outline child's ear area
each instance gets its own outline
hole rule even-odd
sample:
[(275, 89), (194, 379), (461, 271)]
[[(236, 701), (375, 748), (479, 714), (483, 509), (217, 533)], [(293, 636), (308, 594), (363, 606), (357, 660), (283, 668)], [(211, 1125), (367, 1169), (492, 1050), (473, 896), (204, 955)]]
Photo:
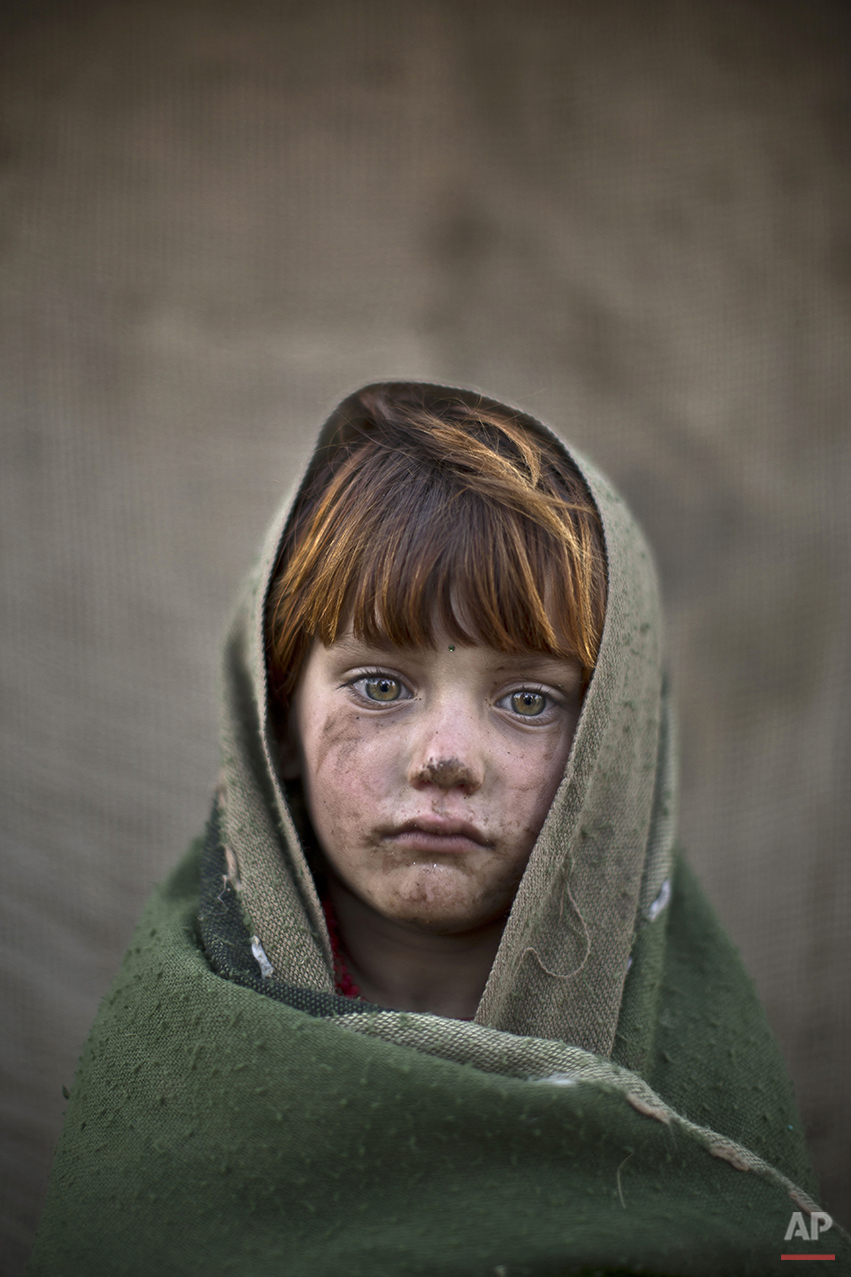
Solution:
[(300, 751), (288, 730), (279, 741), (279, 769), (282, 779), (291, 780), (299, 778), (301, 774), (301, 768)]
[(280, 777), (285, 780), (293, 780), (301, 777), (301, 759), (291, 714), (286, 712), (279, 706), (275, 706), (271, 715), (271, 734), (276, 747), (277, 761)]

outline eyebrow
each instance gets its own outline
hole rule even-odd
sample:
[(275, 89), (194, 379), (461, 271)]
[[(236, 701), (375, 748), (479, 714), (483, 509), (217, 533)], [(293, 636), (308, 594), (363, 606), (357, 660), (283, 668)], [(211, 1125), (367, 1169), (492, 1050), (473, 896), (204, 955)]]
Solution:
[(506, 654), (508, 661), (494, 668), (499, 672), (509, 668), (514, 669), (524, 666), (532, 666), (539, 667), (543, 666), (560, 667), (576, 665), (580, 664), (578, 658), (571, 656), (562, 658), (546, 653), (533, 653), (526, 654)]
[(376, 651), (388, 654), (399, 651), (416, 650), (401, 648), (390, 640), (382, 638), (374, 642), (361, 641), (350, 634), (332, 644), (330, 650), (340, 652), (344, 654), (360, 655), (366, 652)]

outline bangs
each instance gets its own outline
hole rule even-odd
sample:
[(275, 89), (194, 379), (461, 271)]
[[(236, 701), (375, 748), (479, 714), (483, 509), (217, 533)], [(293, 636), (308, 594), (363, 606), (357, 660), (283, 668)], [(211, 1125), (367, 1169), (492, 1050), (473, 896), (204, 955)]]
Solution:
[(562, 544), (514, 512), (490, 505), (474, 494), (460, 493), (445, 503), (430, 502), (426, 508), (403, 497), (389, 518), (386, 508), (377, 535), (362, 539), (352, 536), (350, 582), (343, 597), (328, 598), (328, 630), (318, 629), (323, 642), (332, 643), (349, 624), (357, 638), (370, 643), (433, 647), (445, 636), (463, 645), (482, 644), (507, 652), (537, 650), (558, 656), (579, 655), (580, 640), (565, 593), (555, 587), (571, 570)]
[(473, 420), (449, 421), (421, 412), (428, 420), (404, 421), (404, 429), (378, 429), (335, 451), (332, 467), (317, 475), (295, 509), (286, 534), (267, 604), (267, 644), (271, 692), (283, 709), (290, 701), (307, 652), (315, 638), (330, 647), (350, 628), (358, 639), (375, 646), (434, 647), (444, 636), (462, 645), (482, 644), (507, 652), (537, 651), (563, 659), (576, 656), (588, 678), (595, 665), (605, 609), (605, 566), (598, 516), (581, 478), (564, 455), (515, 421), (477, 413)]

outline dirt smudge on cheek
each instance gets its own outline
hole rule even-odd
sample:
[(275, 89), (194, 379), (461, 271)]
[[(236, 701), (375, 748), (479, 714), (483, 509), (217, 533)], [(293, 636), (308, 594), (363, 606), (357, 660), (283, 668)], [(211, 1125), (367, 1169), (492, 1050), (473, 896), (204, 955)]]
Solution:
[(350, 769), (356, 756), (364, 747), (364, 734), (361, 728), (359, 719), (343, 714), (329, 713), (319, 729), (316, 738), (315, 756), (309, 762), (316, 776), (323, 771), (330, 758), (332, 767), (335, 772), (345, 772)]

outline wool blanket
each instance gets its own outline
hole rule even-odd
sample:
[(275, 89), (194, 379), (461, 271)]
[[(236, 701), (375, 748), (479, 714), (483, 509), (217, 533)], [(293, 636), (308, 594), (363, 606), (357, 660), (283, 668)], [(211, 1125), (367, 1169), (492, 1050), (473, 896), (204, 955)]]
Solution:
[[(153, 897), (88, 1042), (72, 1095), (31, 1275), (250, 1274), (254, 1277), (388, 1277), (419, 1273), (464, 1277), (549, 1277), (578, 1273), (769, 1274), (785, 1272), (784, 1252), (836, 1254), (831, 1272), (851, 1271), (851, 1247), (835, 1225), (816, 1242), (783, 1240), (795, 1211), (809, 1224), (818, 1208), (790, 1087), (751, 984), (684, 862), (677, 865), (669, 906), (659, 918), (660, 975), (654, 1044), (640, 1073), (576, 1047), (433, 1017), (392, 1012), (263, 977), (231, 888), (223, 884), (224, 856), (213, 821), (204, 848), (197, 846)], [(631, 1007), (624, 1015), (618, 1056), (630, 1055)]]

